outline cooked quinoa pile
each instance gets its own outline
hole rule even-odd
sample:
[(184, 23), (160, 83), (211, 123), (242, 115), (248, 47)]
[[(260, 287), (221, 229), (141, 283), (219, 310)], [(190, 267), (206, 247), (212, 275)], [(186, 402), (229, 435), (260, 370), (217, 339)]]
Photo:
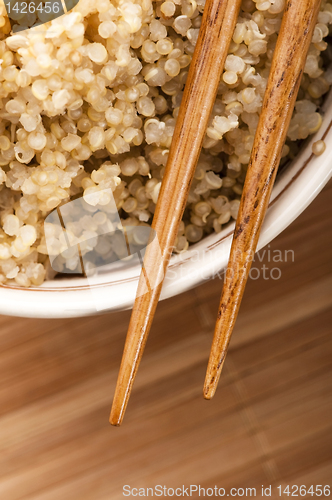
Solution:
[[(131, 226), (151, 224), (163, 176), (184, 87), (201, 22), (204, 0), (170, 0), (155, 2), (148, 0), (81, 0), (73, 11), (51, 22), (26, 31), (11, 31), (4, 5), (0, 6), (0, 283), (24, 286), (38, 285), (51, 276), (45, 234), (44, 220), (53, 209), (81, 195), (92, 206), (105, 204), (105, 190), (111, 189), (123, 223)], [(183, 219), (173, 251), (181, 252), (213, 231), (219, 232), (236, 215), (282, 16), (286, 0), (243, 0), (241, 13), (235, 30)], [(300, 91), (283, 153), (284, 161), (296, 154), (299, 142), (318, 130), (323, 120), (319, 111), (323, 98), (332, 84), (332, 72), (328, 65), (330, 48), (325, 40), (332, 22), (332, 0), (323, 0), (308, 57)], [(107, 217), (91, 213), (78, 220), (70, 229), (75, 236), (91, 242), (81, 250), (87, 253), (92, 250), (107, 258), (116, 248), (105, 248), (96, 237)], [(75, 262), (66, 262), (64, 247), (55, 228), (47, 227), (54, 241), (59, 237), (58, 253), (63, 252), (63, 271), (75, 268)]]

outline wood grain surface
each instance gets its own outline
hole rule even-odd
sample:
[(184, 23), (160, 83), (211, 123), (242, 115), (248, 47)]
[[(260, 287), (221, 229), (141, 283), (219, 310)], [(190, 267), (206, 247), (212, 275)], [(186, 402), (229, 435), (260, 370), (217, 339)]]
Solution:
[[(202, 398), (202, 388), (222, 282), (216, 279), (182, 295), (160, 303), (123, 426), (117, 429), (109, 425), (108, 419), (130, 311), (83, 319), (41, 320), (0, 317), (0, 500), (115, 500), (123, 498), (123, 486), (150, 487), (158, 484), (174, 487), (199, 483), (204, 488), (217, 486), (226, 488), (256, 487), (259, 499), (262, 485), (273, 485), (272, 499), (277, 499), (277, 484), (332, 484), (332, 231), (332, 183), (330, 183), (308, 209), (269, 246), (270, 251), (294, 250), (294, 262), (268, 263), (268, 256), (252, 265), (261, 272), (261, 278), (249, 281), (217, 394), (211, 402)], [(280, 280), (262, 279), (262, 265), (270, 269), (279, 266), (282, 273)]]

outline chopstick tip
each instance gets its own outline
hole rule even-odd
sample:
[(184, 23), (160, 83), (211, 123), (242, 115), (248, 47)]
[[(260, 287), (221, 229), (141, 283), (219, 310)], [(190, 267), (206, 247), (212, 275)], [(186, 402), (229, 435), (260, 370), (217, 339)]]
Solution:
[(120, 427), (121, 425), (121, 423), (118, 423), (114, 422), (110, 419), (109, 421), (112, 426), (115, 427)]
[(123, 419), (123, 412), (119, 412), (117, 406), (116, 408), (113, 404), (111, 411), (109, 421), (112, 426), (119, 427), (121, 426)]
[(221, 358), (221, 359), (217, 365), (213, 363), (213, 358), (209, 360), (209, 363), (204, 384), (203, 395), (206, 400), (209, 400), (213, 398), (217, 389), (218, 384), (220, 377), (224, 364), (226, 353), (224, 353)]
[(214, 396), (216, 391), (217, 385), (218, 384), (214, 384), (214, 380), (213, 378), (210, 380), (206, 380), (204, 386), (203, 393), (204, 399), (209, 400), (211, 400)]

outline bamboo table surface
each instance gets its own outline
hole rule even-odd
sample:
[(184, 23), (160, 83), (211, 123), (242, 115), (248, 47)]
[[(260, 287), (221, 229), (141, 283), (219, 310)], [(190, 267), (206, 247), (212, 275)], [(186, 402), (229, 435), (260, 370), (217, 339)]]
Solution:
[[(202, 398), (202, 388), (222, 282), (216, 279), (182, 295), (160, 303), (123, 426), (117, 429), (109, 425), (108, 418), (130, 313), (129, 311), (85, 319), (41, 320), (0, 317), (0, 499), (7, 500), (114, 500), (123, 498), (123, 485), (148, 488), (158, 484), (174, 488), (182, 485), (199, 484), (205, 488), (217, 486), (221, 488), (256, 487), (259, 499), (262, 485), (273, 485), (272, 498), (278, 498), (276, 486), (291, 484), (332, 484), (332, 211), (332, 185), (331, 181), (309, 208), (269, 246), (270, 254), (284, 262), (270, 262), (268, 252), (253, 264), (257, 271), (249, 281), (218, 391), (212, 402)], [(270, 271), (278, 266), (282, 274), (279, 280), (271, 280)]]

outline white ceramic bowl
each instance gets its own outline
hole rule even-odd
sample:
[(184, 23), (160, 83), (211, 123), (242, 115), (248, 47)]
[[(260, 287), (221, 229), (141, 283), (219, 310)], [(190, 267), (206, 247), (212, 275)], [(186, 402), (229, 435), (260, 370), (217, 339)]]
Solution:
[[(40, 287), (23, 288), (5, 285), (0, 287), (0, 313), (13, 316), (58, 318), (63, 317), (76, 317), (130, 308), (134, 300), (141, 267), (115, 264), (110, 272), (102, 276), (99, 282), (90, 287), (85, 278), (66, 278), (46, 282)], [(320, 130), (305, 145), (295, 160), (279, 175), (273, 191), (269, 207), (261, 233), (258, 250), (265, 246), (294, 221), (319, 193), (332, 175), (332, 91), (324, 104), (325, 115)], [(186, 253), (172, 257), (161, 295), (162, 299), (177, 295), (211, 278), (226, 267), (230, 249), (234, 224), (228, 225), (220, 234), (212, 234), (190, 248)], [(319, 139), (324, 139), (327, 145), (325, 153), (317, 158), (312, 153), (312, 144)]]

